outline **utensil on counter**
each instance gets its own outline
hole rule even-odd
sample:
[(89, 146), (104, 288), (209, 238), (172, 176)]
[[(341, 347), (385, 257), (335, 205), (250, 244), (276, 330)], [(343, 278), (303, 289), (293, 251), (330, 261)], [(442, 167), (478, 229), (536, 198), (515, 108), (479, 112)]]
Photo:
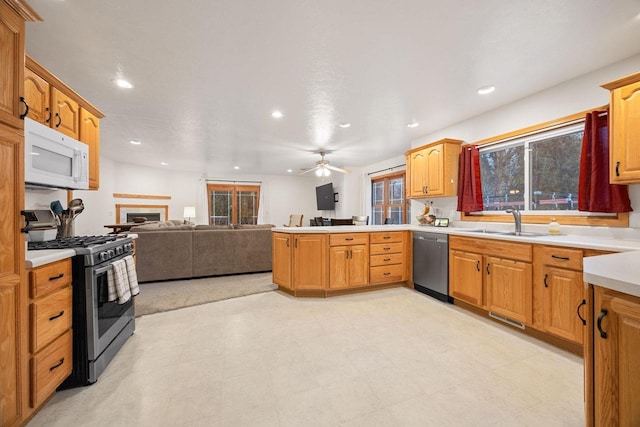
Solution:
[(61, 202), (58, 200), (54, 201), (53, 200), (50, 204), (50, 208), (52, 212), (58, 216), (60, 216), (63, 212), (63, 208)]

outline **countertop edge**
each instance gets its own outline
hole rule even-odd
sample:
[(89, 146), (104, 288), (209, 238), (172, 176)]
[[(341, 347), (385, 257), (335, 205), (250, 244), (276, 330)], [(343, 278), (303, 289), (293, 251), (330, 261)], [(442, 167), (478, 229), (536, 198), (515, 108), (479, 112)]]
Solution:
[(640, 297), (640, 266), (638, 262), (640, 259), (640, 251), (636, 251), (589, 257), (583, 259), (583, 278), (585, 282), (634, 296)]
[(30, 269), (38, 267), (75, 256), (76, 254), (75, 249), (52, 249), (50, 250), (27, 251), (26, 258), (26, 268)]

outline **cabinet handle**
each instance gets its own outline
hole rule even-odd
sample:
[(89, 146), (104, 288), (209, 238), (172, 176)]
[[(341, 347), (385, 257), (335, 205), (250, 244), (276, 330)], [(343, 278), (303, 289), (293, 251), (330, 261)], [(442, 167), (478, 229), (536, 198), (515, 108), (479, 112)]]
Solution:
[(586, 319), (582, 317), (580, 313), (580, 309), (581, 307), (586, 305), (586, 301), (584, 298), (577, 308), (576, 312), (584, 327), (585, 325), (586, 327)]
[(61, 117), (59, 113), (56, 113), (55, 115), (58, 120), (58, 121), (55, 126), (56, 128), (60, 126), (62, 121)]
[(546, 288), (550, 287), (549, 286), (547, 281), (548, 277), (548, 274), (545, 274), (543, 282), (544, 282), (545, 289)]
[(297, 248), (298, 246), (298, 238), (295, 238), (294, 243), (294, 247)]
[(351, 250), (349, 250), (349, 256), (351, 260), (353, 257), (353, 251)]
[(61, 310), (58, 314), (53, 316), (49, 318), (49, 321), (52, 321), (64, 315), (64, 309), (62, 312)]
[(552, 258), (565, 261), (569, 261), (570, 259), (569, 257), (565, 257), (554, 255), (552, 255)]
[(351, 241), (355, 239), (351, 237), (352, 238), (345, 238), (346, 241)]
[(425, 186), (425, 193), (428, 194), (428, 186)]
[(384, 258), (383, 261), (386, 262), (390, 261), (392, 259), (388, 258)]
[(391, 249), (390, 247), (386, 247), (382, 249), (385, 251), (387, 251)]
[(22, 120), (28, 115), (30, 108), (29, 110), (29, 106), (24, 97), (20, 97), (20, 102), (24, 104), (25, 108), (25, 109), (24, 113), (20, 114), (19, 118)]
[(476, 268), (479, 273), (480, 270), (480, 261), (478, 260), (476, 264)]
[(45, 120), (45, 123), (49, 123), (51, 120), (52, 115), (50, 107), (46, 107), (45, 111), (48, 112), (48, 116)]
[(487, 275), (490, 275), (490, 265), (491, 264), (487, 263), (486, 268)]
[(383, 275), (386, 276), (390, 275), (392, 273), (388, 272), (384, 272)]
[(618, 162), (620, 161), (616, 162), (616, 176), (619, 177), (620, 175), (619, 170), (620, 162)]
[(384, 236), (383, 239), (387, 240), (391, 238), (391, 236)]
[(286, 247), (290, 247), (289, 237), (288, 239), (287, 237), (286, 242)]
[(605, 339), (607, 338), (607, 334), (602, 328), (602, 321), (604, 318), (608, 313), (609, 312), (605, 309), (601, 309), (601, 311), (598, 317), (597, 322), (597, 326), (598, 330), (600, 333), (601, 338)]
[(60, 361), (51, 367), (50, 366), (50, 371), (52, 371), (56, 369), (62, 365), (64, 364), (64, 358), (61, 358)]
[(52, 281), (62, 278), (63, 276), (64, 278), (64, 273), (60, 273), (59, 275), (51, 277), (47, 280)]

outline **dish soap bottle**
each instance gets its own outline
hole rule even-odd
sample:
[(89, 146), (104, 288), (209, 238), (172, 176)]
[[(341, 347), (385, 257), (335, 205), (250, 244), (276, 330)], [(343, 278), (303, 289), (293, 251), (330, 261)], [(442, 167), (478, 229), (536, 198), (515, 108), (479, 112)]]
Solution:
[(555, 218), (552, 218), (552, 219), (548, 226), (548, 233), (551, 235), (556, 235), (560, 234), (560, 226), (558, 222), (557, 223)]

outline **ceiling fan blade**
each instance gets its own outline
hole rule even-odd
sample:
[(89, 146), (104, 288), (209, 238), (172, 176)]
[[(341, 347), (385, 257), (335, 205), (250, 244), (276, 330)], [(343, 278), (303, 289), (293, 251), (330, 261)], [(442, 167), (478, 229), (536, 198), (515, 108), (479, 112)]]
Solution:
[(350, 174), (351, 172), (351, 171), (333, 166), (327, 164), (327, 165), (324, 166), (328, 169), (346, 174)]
[(300, 173), (299, 174), (299, 175), (303, 175), (309, 172), (310, 172), (314, 171), (320, 167), (317, 166), (309, 169), (307, 169), (305, 170)]

